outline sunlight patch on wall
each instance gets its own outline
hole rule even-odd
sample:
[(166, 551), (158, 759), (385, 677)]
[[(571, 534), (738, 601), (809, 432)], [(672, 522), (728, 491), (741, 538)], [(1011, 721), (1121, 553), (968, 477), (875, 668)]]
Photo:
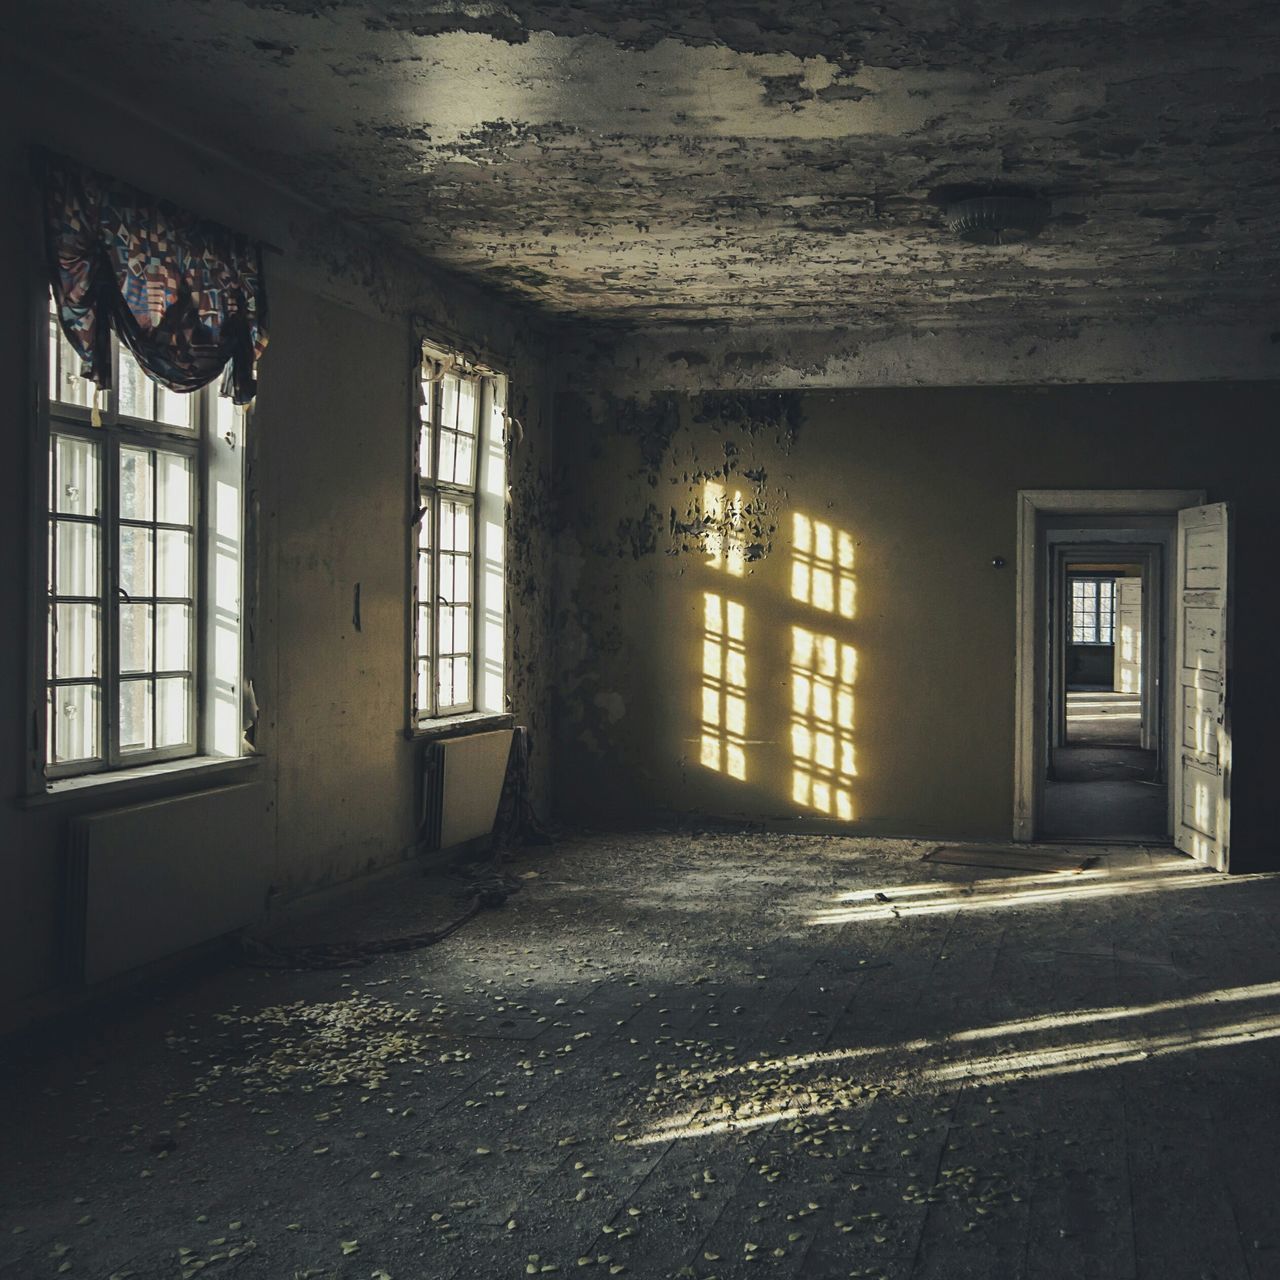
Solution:
[(740, 577), (746, 572), (744, 499), (741, 490), (728, 492), (723, 484), (708, 481), (704, 488), (702, 516), (706, 531), (703, 537), (704, 549), (708, 557), (709, 567), (726, 572), (731, 576)]
[(704, 594), (704, 620), (701, 695), (702, 704), (700, 761), (703, 766), (741, 781), (746, 779), (746, 677), (745, 610), (741, 603), (725, 600), (722, 595), (708, 592)]
[(854, 810), (850, 782), (856, 775), (853, 738), (854, 711), (853, 686), (856, 673), (856, 649), (834, 637), (793, 626), (791, 664), (791, 741), (793, 762), (792, 799), (798, 804), (844, 821), (853, 820)]
[(856, 594), (854, 571), (854, 540), (849, 532), (834, 529), (830, 524), (796, 513), (793, 517), (793, 555), (791, 575), (791, 596), (797, 601), (850, 620), (855, 616)]

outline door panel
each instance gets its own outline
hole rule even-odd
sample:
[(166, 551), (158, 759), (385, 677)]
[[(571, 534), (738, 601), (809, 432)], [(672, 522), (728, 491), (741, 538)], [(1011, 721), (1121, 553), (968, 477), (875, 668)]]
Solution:
[(1139, 695), (1142, 689), (1142, 581), (1139, 577), (1116, 580), (1115, 625), (1114, 687), (1117, 692)]
[(1230, 737), (1228, 690), (1229, 648), (1228, 644), (1230, 513), (1228, 504), (1220, 503), (1180, 511), (1178, 518), (1176, 597), (1176, 671), (1179, 686), (1173, 776), (1175, 845), (1200, 861), (1226, 871), (1229, 855)]

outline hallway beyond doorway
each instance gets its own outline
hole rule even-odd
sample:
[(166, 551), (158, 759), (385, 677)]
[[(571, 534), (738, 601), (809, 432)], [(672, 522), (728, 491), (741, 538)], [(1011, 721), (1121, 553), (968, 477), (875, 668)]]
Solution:
[(1066, 737), (1069, 745), (1093, 745), (1138, 746), (1141, 741), (1141, 701), (1140, 694), (1100, 689), (1095, 691), (1074, 689), (1066, 693)]

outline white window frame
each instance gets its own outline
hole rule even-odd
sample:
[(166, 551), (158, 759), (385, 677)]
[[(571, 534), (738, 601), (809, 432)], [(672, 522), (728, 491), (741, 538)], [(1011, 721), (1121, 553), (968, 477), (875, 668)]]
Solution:
[[(232, 759), (243, 755), (243, 627), (245, 444), (251, 416), (219, 396), (216, 383), (191, 395), (188, 427), (119, 414), (121, 345), (113, 333), (110, 346), (116, 387), (95, 397), (91, 383), (82, 383), (81, 403), (61, 402), (51, 394), (50, 381), (79, 374), (60, 367), (77, 359), (60, 337), (46, 284), (40, 282), (32, 310), (35, 425), (32, 455), (30, 678), (31, 723), (29, 790), (36, 793), (69, 781), (106, 782), (171, 764)], [(120, 514), (119, 453), (129, 447), (184, 455), (191, 461), (190, 554), (187, 600), (191, 609), (187, 668), (192, 684), (184, 743), (156, 748), (156, 685), (152, 690), (152, 746), (135, 750), (121, 749), (119, 691), (129, 674), (120, 670), (121, 528), (139, 523)], [(51, 619), (56, 593), (50, 579), (51, 553), (57, 501), (51, 491), (56, 468), (51, 453), (57, 436), (91, 442), (97, 455), (98, 512), (81, 518), (99, 527), (96, 571), (98, 620), (96, 681), (101, 692), (94, 758), (56, 761), (49, 712), (50, 690), (76, 683), (75, 677), (60, 683), (51, 667), (53, 643)], [(153, 620), (150, 680), (161, 679)], [(146, 603), (151, 603), (161, 584), (153, 581)], [(153, 509), (151, 525), (164, 528)], [(147, 379), (153, 398), (160, 389)]]
[[(472, 716), (505, 713), (505, 617), (506, 419), (507, 381), (504, 374), (420, 335), (415, 339), (415, 411), (410, 432), (413, 517), (411, 524), (410, 591), (409, 728), (413, 731)], [(474, 386), (478, 411), (471, 478), (441, 477), (442, 443), (450, 427), (440, 420), (449, 378)], [(453, 593), (446, 597), (440, 587), (445, 556), (470, 557), (467, 591), (470, 598), (464, 645), (444, 653), (440, 647), (442, 615), (456, 603)], [(446, 548), (441, 544), (447, 506), (455, 503), (468, 511), (470, 536), (465, 547)], [(443, 693), (440, 664), (444, 658), (467, 657), (469, 673), (462, 689)], [(423, 449), (424, 430), (429, 440)]]
[[(1091, 575), (1073, 574), (1068, 576), (1070, 632), (1072, 645), (1106, 646), (1114, 644), (1116, 590), (1114, 577)], [(1076, 587), (1094, 586), (1093, 600), (1084, 602), (1085, 607), (1081, 609)], [(1110, 607), (1104, 610), (1104, 597), (1109, 597)]]

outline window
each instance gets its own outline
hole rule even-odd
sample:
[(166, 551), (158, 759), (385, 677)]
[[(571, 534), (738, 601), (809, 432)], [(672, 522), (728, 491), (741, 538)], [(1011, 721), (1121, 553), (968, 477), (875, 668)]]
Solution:
[(94, 388), (79, 373), (79, 360), (63, 335), (50, 304), (44, 338), (45, 381), (40, 420), (48, 489), (41, 533), (47, 570), (42, 624), (36, 627), (44, 680), (35, 715), (43, 724), (43, 775), (49, 778), (108, 771), (203, 754), (228, 756), (240, 754), (241, 474), (246, 415), (210, 388), (189, 395), (170, 392), (147, 377), (128, 351), (113, 338), (114, 390), (103, 395), (102, 426), (93, 425)]
[(1071, 634), (1073, 644), (1114, 644), (1115, 579), (1074, 577), (1070, 579), (1071, 599)]
[(503, 679), (504, 649), (505, 467), (505, 378), (455, 355), (424, 344), (419, 386), (420, 399), (414, 451), (417, 511), (414, 548), (412, 717), (415, 722), (478, 711), (505, 711)]

